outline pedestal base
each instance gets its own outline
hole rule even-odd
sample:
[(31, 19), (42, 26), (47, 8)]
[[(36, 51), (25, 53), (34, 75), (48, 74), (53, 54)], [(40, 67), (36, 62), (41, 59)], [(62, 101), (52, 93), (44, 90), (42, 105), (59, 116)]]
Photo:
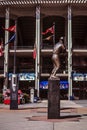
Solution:
[(48, 119), (56, 119), (60, 118), (60, 85), (59, 80), (60, 82), (59, 78), (57, 79), (48, 79)]

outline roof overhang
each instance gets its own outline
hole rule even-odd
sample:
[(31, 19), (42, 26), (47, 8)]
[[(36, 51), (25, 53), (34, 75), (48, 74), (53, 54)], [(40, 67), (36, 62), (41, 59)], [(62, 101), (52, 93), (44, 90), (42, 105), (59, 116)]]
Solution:
[(29, 16), (35, 16), (35, 7), (38, 5), (42, 6), (41, 7), (41, 13), (42, 15), (40, 16), (46, 17), (48, 15), (57, 15), (66, 16), (67, 10), (67, 5), (69, 5), (70, 4), (73, 8), (74, 14), (79, 15), (77, 14), (83, 15), (87, 15), (87, 0), (0, 0), (0, 15), (2, 18), (5, 14), (5, 10), (8, 6), (10, 9), (11, 14), (10, 16), (14, 17)]
[(0, 5), (25, 5), (38, 4), (68, 4), (66, 3), (71, 4), (86, 4), (87, 0), (0, 0)]

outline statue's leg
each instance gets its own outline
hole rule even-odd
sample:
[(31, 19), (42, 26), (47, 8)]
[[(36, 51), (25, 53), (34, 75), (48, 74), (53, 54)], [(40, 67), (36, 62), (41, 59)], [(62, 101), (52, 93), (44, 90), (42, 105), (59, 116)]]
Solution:
[(51, 74), (52, 76), (55, 70), (55, 66), (56, 67), (54, 63), (53, 68), (53, 70), (52, 70)]
[(56, 75), (58, 68), (56, 66), (53, 74), (53, 76), (57, 76)]
[(60, 63), (58, 55), (56, 55), (52, 57), (53, 62), (54, 64), (54, 68), (53, 69), (50, 77), (55, 77), (56, 75), (56, 73), (60, 66)]

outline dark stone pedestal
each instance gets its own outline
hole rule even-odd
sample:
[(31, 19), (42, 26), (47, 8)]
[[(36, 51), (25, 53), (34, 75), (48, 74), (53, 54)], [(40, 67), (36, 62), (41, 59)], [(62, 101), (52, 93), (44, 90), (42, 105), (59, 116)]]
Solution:
[(60, 118), (60, 87), (59, 80), (60, 82), (59, 78), (57, 79), (58, 78), (54, 79), (48, 79), (48, 119), (56, 119)]

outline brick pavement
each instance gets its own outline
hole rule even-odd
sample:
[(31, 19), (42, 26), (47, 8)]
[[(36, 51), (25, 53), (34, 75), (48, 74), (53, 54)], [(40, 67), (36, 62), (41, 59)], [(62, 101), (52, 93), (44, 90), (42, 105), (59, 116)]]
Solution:
[(37, 103), (31, 104), (20, 105), (18, 110), (9, 110), (9, 106), (7, 105), (0, 105), (0, 130), (34, 130), (71, 130), (69, 129), (73, 130), (75, 128), (77, 130), (86, 130), (87, 128), (87, 107), (86, 105), (87, 101), (83, 101), (85, 103), (82, 103), (82, 101), (80, 103), (72, 101), (61, 101), (61, 111), (60, 109), (61, 118), (59, 119), (48, 119), (47, 116), (47, 101), (42, 101), (41, 103)]

